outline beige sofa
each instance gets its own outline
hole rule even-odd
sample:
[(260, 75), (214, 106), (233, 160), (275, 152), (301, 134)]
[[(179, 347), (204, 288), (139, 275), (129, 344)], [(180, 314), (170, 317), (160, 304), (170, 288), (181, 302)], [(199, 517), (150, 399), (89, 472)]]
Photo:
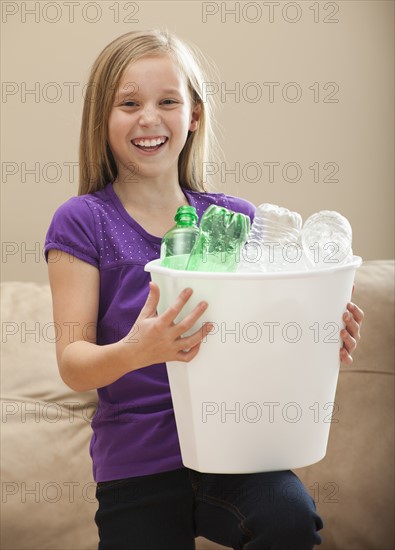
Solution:
[[(64, 385), (58, 374), (55, 356), (55, 342), (57, 335), (52, 322), (50, 288), (31, 283), (7, 282), (2, 284), (2, 419), (1, 423), (2, 451), (1, 473), (2, 480), (1, 545), (2, 550), (45, 549), (73, 550), (97, 548), (97, 534), (93, 519), (96, 510), (95, 491), (88, 448), (91, 432), (89, 422), (95, 409), (96, 392), (77, 394)], [(362, 339), (351, 367), (342, 366), (336, 396), (338, 424), (332, 424), (327, 454), (319, 463), (297, 471), (316, 500), (318, 508), (325, 522), (323, 550), (389, 550), (394, 548), (393, 516), (394, 356), (394, 263), (390, 261), (372, 261), (364, 264), (357, 273), (354, 299), (365, 311), (366, 317), (362, 330)], [(197, 542), (197, 549), (216, 549), (223, 548), (200, 537)]]

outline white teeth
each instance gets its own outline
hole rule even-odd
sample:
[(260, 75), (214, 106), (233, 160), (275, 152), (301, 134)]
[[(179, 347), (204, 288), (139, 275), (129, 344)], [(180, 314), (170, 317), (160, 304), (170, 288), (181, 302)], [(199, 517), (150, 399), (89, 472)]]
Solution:
[(142, 146), (147, 147), (151, 146), (152, 147), (156, 146), (165, 142), (166, 138), (164, 137), (159, 137), (161, 138), (149, 139), (142, 139), (132, 140), (134, 144)]

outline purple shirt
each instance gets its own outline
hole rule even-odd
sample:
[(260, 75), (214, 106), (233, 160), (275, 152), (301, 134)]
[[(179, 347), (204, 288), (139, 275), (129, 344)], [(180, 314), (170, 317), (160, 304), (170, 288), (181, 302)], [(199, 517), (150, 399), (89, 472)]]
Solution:
[[(57, 209), (47, 232), (44, 252), (47, 259), (49, 249), (57, 249), (68, 253), (98, 268), (100, 272), (100, 296), (97, 326), (97, 344), (102, 345), (117, 342), (128, 333), (135, 322), (148, 296), (150, 275), (143, 270), (146, 263), (159, 257), (161, 239), (146, 232), (127, 212), (113, 189), (112, 184), (108, 184), (104, 189), (94, 193), (71, 198)], [(97, 482), (158, 473), (183, 467), (181, 457), (165, 362), (136, 370), (125, 375), (110, 385), (98, 389), (99, 403), (92, 424), (93, 433), (90, 446), (90, 452), (93, 462), (93, 475)], [(192, 192), (182, 189), (189, 203), (196, 208), (199, 218), (212, 203), (249, 215), (252, 221), (255, 208), (253, 204), (243, 199), (221, 194)]]

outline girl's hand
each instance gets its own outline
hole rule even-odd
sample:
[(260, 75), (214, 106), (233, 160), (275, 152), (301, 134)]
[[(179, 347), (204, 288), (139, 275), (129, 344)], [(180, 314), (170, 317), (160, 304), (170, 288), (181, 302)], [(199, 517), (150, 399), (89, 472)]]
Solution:
[(353, 361), (351, 355), (355, 350), (360, 339), (360, 328), (364, 317), (364, 313), (358, 306), (351, 302), (347, 304), (347, 311), (342, 315), (346, 325), (344, 329), (341, 329), (340, 336), (343, 341), (343, 346), (340, 351), (340, 360), (349, 365), (351, 365)]
[(158, 285), (150, 281), (150, 291), (145, 304), (140, 314), (128, 335), (122, 341), (137, 345), (133, 350), (135, 362), (141, 367), (168, 361), (179, 361), (188, 362), (194, 358), (198, 352), (202, 341), (213, 327), (210, 323), (203, 324), (201, 328), (189, 336), (181, 336), (192, 327), (208, 307), (207, 302), (200, 302), (193, 311), (178, 323), (174, 322), (191, 296), (193, 291), (189, 288), (182, 290), (175, 303), (158, 317), (157, 308), (160, 294)]

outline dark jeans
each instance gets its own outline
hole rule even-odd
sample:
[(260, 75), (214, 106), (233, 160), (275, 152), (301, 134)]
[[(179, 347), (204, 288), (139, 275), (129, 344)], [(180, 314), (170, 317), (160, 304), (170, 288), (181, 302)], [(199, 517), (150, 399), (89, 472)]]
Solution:
[(309, 550), (322, 541), (317, 531), (322, 528), (321, 518), (316, 514), (314, 502), (296, 475), (290, 471), (249, 474), (202, 474), (186, 468), (148, 476), (98, 483), (96, 496), (99, 502), (99, 508), (95, 517), (100, 539), (99, 550), (193, 550), (195, 546), (194, 537), (203, 536), (210, 540), (238, 550)]

